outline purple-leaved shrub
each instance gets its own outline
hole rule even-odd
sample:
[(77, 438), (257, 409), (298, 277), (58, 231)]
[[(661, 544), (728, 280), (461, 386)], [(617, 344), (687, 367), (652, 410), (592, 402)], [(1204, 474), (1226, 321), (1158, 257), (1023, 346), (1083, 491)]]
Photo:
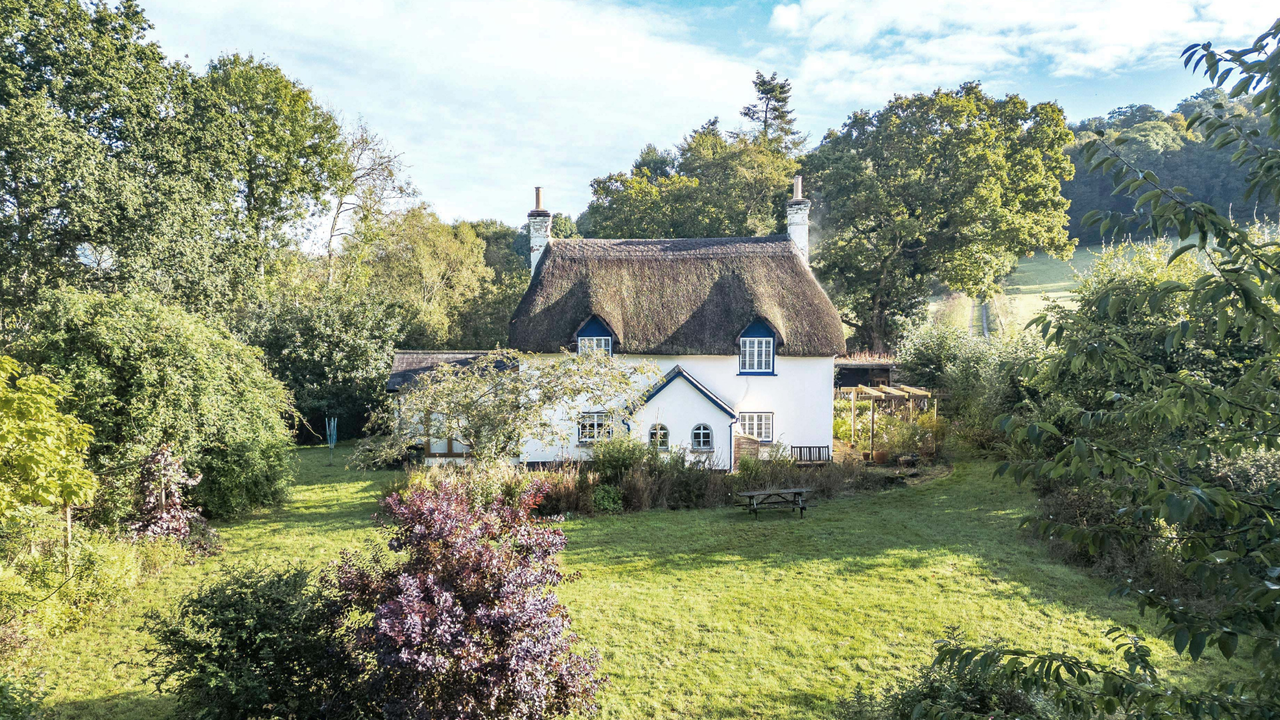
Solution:
[(214, 532), (200, 513), (200, 508), (185, 506), (183, 500), (183, 490), (201, 483), (201, 473), (187, 474), (182, 458), (175, 456), (171, 445), (166, 443), (153, 450), (142, 462), (139, 483), (139, 499), (134, 521), (129, 525), (136, 538), (170, 538), (182, 541), (190, 540), (194, 528), (200, 539), (210, 539)]
[(433, 487), (412, 489), (384, 500), (389, 550), (400, 553), (402, 560), (375, 560), (349, 552), (331, 571), (331, 578), (354, 617), (368, 618), (353, 631), (352, 646), (368, 667), (366, 698), (387, 718), (470, 720), (505, 718), (534, 720), (595, 711), (594, 695), (604, 679), (597, 675), (598, 656), (574, 653), (578, 638), (572, 631), (569, 614), (552, 590), (566, 580), (555, 558), (565, 545), (563, 533), (532, 513), (543, 493), (542, 486), (529, 487), (509, 501), (500, 498), (487, 505), (469, 499), (462, 480), (444, 477)]

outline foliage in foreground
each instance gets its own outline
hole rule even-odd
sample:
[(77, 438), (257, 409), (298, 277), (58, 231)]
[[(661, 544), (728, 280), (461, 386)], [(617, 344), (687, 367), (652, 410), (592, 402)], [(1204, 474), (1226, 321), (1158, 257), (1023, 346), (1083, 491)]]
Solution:
[[(1168, 279), (1153, 287), (1113, 282), (1077, 310), (1043, 317), (1033, 323), (1059, 354), (1045, 371), (1064, 382), (1093, 375), (1104, 389), (1102, 408), (1064, 407), (1064, 422), (1026, 422), (1010, 415), (1000, 423), (1023, 454), (1000, 468), (1018, 480), (1070, 480), (1083, 489), (1108, 495), (1118, 509), (1110, 522), (1087, 526), (1044, 520), (1029, 523), (1042, 536), (1062, 539), (1091, 554), (1148, 542), (1155, 522), (1180, 559), (1187, 578), (1217, 602), (1206, 607), (1190, 605), (1178, 597), (1129, 583), (1116, 590), (1161, 621), (1160, 635), (1171, 639), (1175, 650), (1197, 661), (1211, 652), (1244, 659), (1252, 669), (1245, 677), (1203, 689), (1180, 688), (1164, 680), (1139, 632), (1118, 627), (1110, 633), (1123, 664), (1110, 666), (1060, 652), (972, 648), (960, 643), (943, 643), (936, 662), (951, 669), (1001, 675), (1025, 688), (1042, 691), (1069, 713), (1093, 716), (1123, 714), (1128, 717), (1273, 718), (1280, 713), (1280, 531), (1280, 484), (1242, 487), (1218, 481), (1218, 462), (1261, 450), (1280, 451), (1280, 311), (1280, 248), (1272, 238), (1243, 228), (1206, 203), (1189, 200), (1184, 188), (1166, 188), (1155, 174), (1132, 166), (1105, 137), (1086, 142), (1083, 157), (1093, 171), (1109, 172), (1118, 192), (1135, 197), (1135, 216), (1093, 212), (1084, 219), (1105, 232), (1123, 232), (1136, 225), (1154, 234), (1175, 233), (1182, 244), (1170, 255), (1171, 263), (1186, 253), (1200, 253), (1210, 268), (1192, 281)], [(1218, 52), (1207, 43), (1189, 46), (1183, 55), (1221, 86), (1235, 73), (1230, 99), (1253, 92), (1253, 104), (1269, 121), (1266, 133), (1212, 113), (1190, 117), (1188, 126), (1201, 129), (1217, 148), (1236, 147), (1232, 157), (1248, 177), (1248, 192), (1280, 201), (1280, 150), (1263, 142), (1280, 140), (1280, 27), (1279, 20), (1248, 49)], [(1169, 356), (1202, 341), (1235, 349), (1236, 370), (1220, 374), (1192, 366), (1176, 367), (1137, 348), (1117, 330), (1117, 320), (1138, 315), (1154, 320), (1146, 335)], [(972, 717), (976, 714), (937, 703), (923, 708), (936, 717)], [(1161, 311), (1181, 303), (1188, 311), (1161, 319)], [(1159, 440), (1133, 448), (1133, 437), (1154, 437)]]
[[(97, 485), (96, 479), (85, 467), (85, 458), (92, 436), (92, 428), (58, 409), (58, 405), (65, 397), (64, 390), (42, 375), (23, 373), (14, 358), (0, 355), (0, 521), (22, 506), (54, 507), (69, 512), (69, 507), (89, 501)], [(66, 531), (70, 533), (70, 514)]]
[[(998, 718), (1018, 718), (1024, 720), (1056, 720), (1061, 716), (1058, 709), (1038, 694), (1028, 692), (1006, 678), (983, 673), (971, 668), (958, 668), (951, 666), (924, 665), (915, 668), (913, 675), (897, 683), (881, 694), (870, 693), (861, 688), (842, 700), (835, 716), (840, 720), (916, 720), (922, 707), (944, 707), (991, 720)], [(949, 627), (946, 642), (958, 645), (964, 639), (958, 628)], [(999, 643), (989, 643), (988, 648), (999, 649)]]
[(471, 488), (456, 477), (439, 474), (384, 501), (386, 544), (348, 553), (318, 577), (298, 568), (274, 569), (241, 568), (185, 599), (173, 611), (149, 615), (146, 628), (154, 638), (155, 683), (178, 694), (182, 706), (197, 717), (384, 718), (398, 720), (538, 720), (594, 711), (594, 694), (604, 680), (595, 674), (598, 658), (574, 653), (577, 643), (566, 608), (557, 599), (553, 589), (566, 581), (556, 561), (565, 544), (562, 532), (531, 514), (541, 495), (538, 489), (501, 482)]
[(311, 571), (298, 567), (276, 568), (241, 566), (231, 568), (224, 577), (186, 597), (167, 613), (151, 612), (142, 626), (153, 638), (150, 681), (159, 689), (172, 691), (179, 697), (182, 716), (210, 720), (265, 717), (290, 718), (342, 717), (351, 710), (347, 695), (360, 671), (345, 649), (335, 614), (338, 608), (314, 583)]
[(65, 407), (94, 429), (89, 466), (102, 478), (103, 490), (92, 511), (96, 521), (117, 525), (133, 510), (140, 462), (161, 444), (171, 444), (173, 452), (204, 477), (192, 490), (192, 499), (212, 515), (221, 516), (280, 501), (292, 476), (291, 454), (292, 438), (284, 419), (294, 414), (285, 388), (267, 373), (259, 352), (234, 340), (225, 330), (146, 294), (106, 295), (64, 290), (48, 292), (28, 317), (32, 332), (13, 347), (15, 356), (40, 369), (69, 392)]

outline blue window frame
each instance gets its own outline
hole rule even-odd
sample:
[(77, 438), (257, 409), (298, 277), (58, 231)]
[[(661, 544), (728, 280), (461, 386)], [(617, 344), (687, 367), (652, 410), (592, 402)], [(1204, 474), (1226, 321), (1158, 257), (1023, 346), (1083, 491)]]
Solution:
[(576, 335), (577, 352), (581, 354), (592, 351), (602, 351), (612, 356), (613, 348), (613, 334), (608, 327), (597, 317), (593, 316), (579, 329)]
[(776, 375), (775, 368), (776, 335), (764, 321), (756, 320), (743, 331), (739, 337), (739, 375)]

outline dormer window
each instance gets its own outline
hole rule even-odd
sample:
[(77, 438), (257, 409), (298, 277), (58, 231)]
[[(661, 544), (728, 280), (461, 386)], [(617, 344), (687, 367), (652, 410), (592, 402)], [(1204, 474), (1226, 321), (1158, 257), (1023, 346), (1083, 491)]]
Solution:
[(613, 350), (613, 334), (609, 327), (597, 317), (593, 316), (584, 323), (576, 334), (577, 354), (584, 354), (589, 352), (598, 351), (611, 355)]
[(577, 348), (579, 354), (582, 354), (593, 351), (602, 351), (607, 354), (612, 355), (612, 337), (579, 337)]
[(770, 327), (758, 319), (745, 329), (739, 339), (739, 374), (774, 374), (775, 335)]

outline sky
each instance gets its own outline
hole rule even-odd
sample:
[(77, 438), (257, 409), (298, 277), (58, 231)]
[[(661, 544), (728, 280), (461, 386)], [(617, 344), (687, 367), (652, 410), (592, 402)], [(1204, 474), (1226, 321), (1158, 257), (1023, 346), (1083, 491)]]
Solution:
[(1148, 103), (1167, 110), (1208, 83), (1182, 67), (1179, 54), (1191, 42), (1211, 41), (1220, 48), (1247, 45), (1280, 15), (1274, 0), (808, 0), (763, 1), (481, 0), (141, 0), (155, 28), (150, 35), (170, 57), (200, 68), (222, 53), (241, 52), (274, 62), (350, 125), (362, 119), (402, 155), (415, 184), (444, 220), (495, 218), (519, 226), (533, 205), (533, 186), (544, 186), (544, 207), (576, 216), (589, 203), (591, 179), (627, 169), (646, 143), (668, 148), (713, 116), (735, 128), (741, 108), (752, 100), (751, 81), (757, 69), (791, 79), (798, 126), (814, 143), (855, 110), (879, 108), (896, 94), (925, 92), (977, 79), (992, 94), (1018, 93), (1032, 102), (1057, 101), (1073, 122), (1131, 103)]

